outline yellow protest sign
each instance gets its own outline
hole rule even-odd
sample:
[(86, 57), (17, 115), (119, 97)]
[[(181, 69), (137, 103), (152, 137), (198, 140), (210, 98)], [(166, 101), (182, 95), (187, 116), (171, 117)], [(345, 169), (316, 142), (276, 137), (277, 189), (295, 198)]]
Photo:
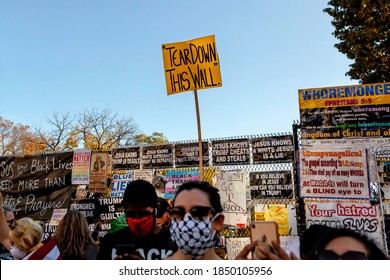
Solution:
[(162, 45), (163, 58), (165, 74), (167, 93), (169, 95), (187, 91), (217, 87), (221, 87), (222, 85), (218, 54), (216, 49), (215, 36), (213, 35), (187, 41), (165, 44)]

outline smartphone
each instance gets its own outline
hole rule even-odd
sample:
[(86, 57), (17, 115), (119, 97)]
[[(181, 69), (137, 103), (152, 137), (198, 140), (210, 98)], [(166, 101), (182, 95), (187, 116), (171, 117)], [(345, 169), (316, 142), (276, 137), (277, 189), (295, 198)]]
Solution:
[(274, 240), (280, 243), (278, 229), (278, 225), (276, 222), (272, 221), (259, 221), (257, 222), (252, 222), (250, 225), (250, 233), (251, 241), (260, 240), (263, 242), (267, 242), (267, 243), (271, 244), (271, 241)]
[(136, 253), (136, 248), (134, 244), (119, 244), (115, 247), (116, 251), (116, 255), (122, 255), (122, 256), (126, 254), (131, 255)]

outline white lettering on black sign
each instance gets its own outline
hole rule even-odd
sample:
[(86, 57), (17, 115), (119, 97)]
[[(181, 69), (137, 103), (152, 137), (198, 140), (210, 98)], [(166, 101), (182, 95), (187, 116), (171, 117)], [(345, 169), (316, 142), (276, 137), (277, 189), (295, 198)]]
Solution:
[(250, 172), (250, 177), (251, 199), (272, 198), (287, 198), (291, 199), (293, 196), (293, 188), (291, 172), (289, 171), (275, 171), (271, 172)]
[(250, 164), (250, 152), (249, 143), (248, 139), (237, 139), (235, 140), (230, 140), (212, 141), (212, 155), (213, 165), (217, 166), (220, 165), (235, 165)]
[(293, 140), (291, 135), (287, 135), (283, 136), (267, 137), (252, 139), (252, 144), (253, 164), (257, 164), (267, 162), (282, 161), (293, 160), (293, 153), (294, 149), (293, 144)]
[(148, 169), (152, 169), (158, 167), (173, 167), (173, 145), (161, 145), (159, 146), (144, 147), (143, 149), (142, 156), (142, 162), (143, 168)]
[(140, 167), (140, 148), (138, 147), (135, 147), (131, 148), (127, 148), (113, 149), (112, 152), (112, 159), (113, 169), (139, 169)]

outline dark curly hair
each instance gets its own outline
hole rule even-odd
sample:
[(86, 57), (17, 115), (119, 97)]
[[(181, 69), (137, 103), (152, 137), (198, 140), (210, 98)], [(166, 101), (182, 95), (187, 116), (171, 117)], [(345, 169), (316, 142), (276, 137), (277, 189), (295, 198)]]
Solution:
[(220, 200), (219, 190), (206, 181), (188, 181), (181, 184), (176, 192), (175, 197), (177, 197), (182, 191), (187, 190), (197, 189), (202, 191), (206, 193), (208, 195), (209, 199), (211, 205), (217, 213), (219, 213), (223, 212), (223, 208), (221, 204), (221, 198)]
[(368, 251), (367, 260), (386, 260), (388, 259), (384, 252), (378, 247), (374, 241), (370, 239), (365, 235), (347, 228), (329, 228), (325, 233), (321, 235), (317, 242), (314, 245), (308, 255), (308, 259), (313, 260), (317, 260), (319, 251), (324, 249), (328, 243), (329, 243), (334, 239), (340, 237), (351, 237), (363, 243)]

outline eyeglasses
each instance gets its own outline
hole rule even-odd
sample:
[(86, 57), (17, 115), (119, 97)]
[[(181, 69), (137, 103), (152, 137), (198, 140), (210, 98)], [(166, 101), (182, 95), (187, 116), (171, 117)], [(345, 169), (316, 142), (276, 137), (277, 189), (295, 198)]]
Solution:
[(16, 220), (14, 219), (10, 220), (6, 221), (6, 222), (10, 228), (13, 224), (14, 224)]
[(331, 250), (322, 250), (318, 252), (318, 259), (321, 260), (367, 260), (367, 256), (365, 253), (357, 251), (348, 251), (341, 255), (339, 255)]
[(126, 211), (126, 217), (131, 218), (142, 218), (147, 216), (152, 215), (152, 212), (146, 210), (142, 210), (140, 211)]
[(195, 206), (193, 207), (187, 211), (184, 207), (176, 207), (172, 208), (169, 212), (172, 219), (175, 220), (182, 220), (187, 212), (189, 212), (192, 217), (197, 220), (202, 220), (209, 215), (210, 211), (213, 215), (215, 214), (215, 210), (211, 207), (207, 206)]
[(8, 221), (10, 222), (7, 221), (7, 223), (11, 223), (9, 224), (8, 224), (10, 229), (13, 230), (17, 227), (17, 220), (13, 219), (15, 220)]

